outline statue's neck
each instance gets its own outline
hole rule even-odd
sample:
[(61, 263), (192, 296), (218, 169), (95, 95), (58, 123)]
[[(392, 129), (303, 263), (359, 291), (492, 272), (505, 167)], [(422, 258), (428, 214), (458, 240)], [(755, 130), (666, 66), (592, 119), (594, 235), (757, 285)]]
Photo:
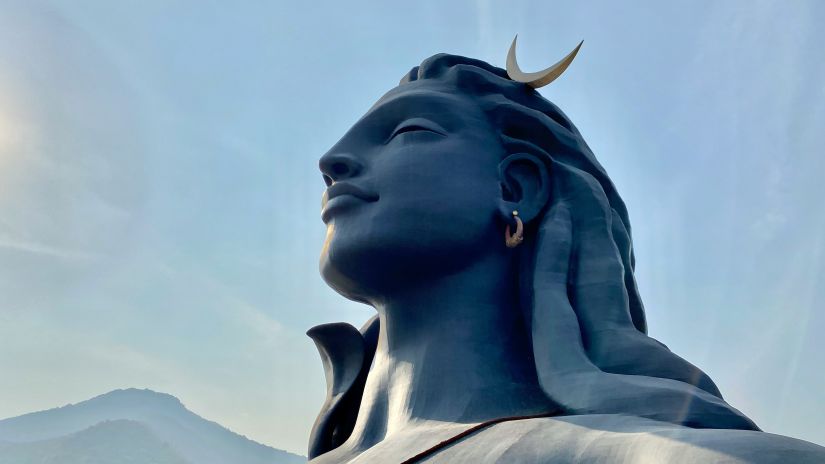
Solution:
[(552, 407), (538, 385), (528, 336), (517, 297), (516, 283), (505, 266), (492, 260), (460, 272), (382, 299), (376, 306), (381, 320), (381, 331), (375, 358), (366, 385), (356, 425), (350, 441), (368, 447), (412, 423), (429, 420), (449, 422), (472, 423), (505, 416), (534, 414), (548, 411)]

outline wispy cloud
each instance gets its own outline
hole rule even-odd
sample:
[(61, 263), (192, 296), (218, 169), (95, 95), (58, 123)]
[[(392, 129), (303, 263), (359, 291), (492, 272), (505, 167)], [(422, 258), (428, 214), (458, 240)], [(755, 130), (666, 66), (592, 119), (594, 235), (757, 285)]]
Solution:
[(0, 238), (0, 248), (14, 251), (44, 255), (50, 256), (66, 260), (89, 260), (99, 258), (100, 254), (79, 250), (75, 250), (47, 245), (40, 243), (24, 241), (17, 241), (4, 238)]

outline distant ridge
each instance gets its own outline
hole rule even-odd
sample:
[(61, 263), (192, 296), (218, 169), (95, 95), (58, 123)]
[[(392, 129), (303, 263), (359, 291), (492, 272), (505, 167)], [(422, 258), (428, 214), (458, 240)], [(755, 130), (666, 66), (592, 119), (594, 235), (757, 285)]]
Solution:
[(58, 438), (24, 443), (0, 445), (0, 464), (114, 464), (191, 464), (178, 455), (170, 446), (159, 439), (147, 428), (138, 422), (123, 420), (102, 422), (82, 431)]
[[(20, 444), (65, 438), (107, 421), (131, 421), (144, 427), (161, 444), (166, 443), (176, 454), (189, 463), (194, 464), (292, 464), (305, 463), (307, 458), (260, 444), (237, 434), (214, 422), (204, 419), (190, 411), (174, 396), (149, 390), (127, 389), (113, 391), (82, 402), (11, 418), (0, 421), (0, 464), (12, 461), (3, 461), (5, 455)], [(68, 461), (59, 461), (65, 464), (72, 464)]]

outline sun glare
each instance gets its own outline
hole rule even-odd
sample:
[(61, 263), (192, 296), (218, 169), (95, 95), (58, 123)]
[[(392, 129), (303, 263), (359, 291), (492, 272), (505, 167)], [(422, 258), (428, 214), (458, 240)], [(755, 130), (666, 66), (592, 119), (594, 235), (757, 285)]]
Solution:
[(0, 89), (0, 165), (5, 166), (11, 161), (18, 157), (27, 140), (32, 140), (33, 134), (33, 126), (27, 122), (23, 108), (14, 99), (9, 96), (14, 94), (4, 87)]

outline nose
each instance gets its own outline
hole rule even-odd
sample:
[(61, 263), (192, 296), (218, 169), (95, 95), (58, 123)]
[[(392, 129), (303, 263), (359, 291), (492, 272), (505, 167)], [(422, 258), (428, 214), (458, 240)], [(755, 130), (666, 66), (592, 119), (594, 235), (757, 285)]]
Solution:
[(338, 181), (356, 176), (363, 168), (363, 165), (353, 155), (346, 153), (327, 153), (319, 159), (319, 167), (322, 173), (326, 185), (329, 186)]

